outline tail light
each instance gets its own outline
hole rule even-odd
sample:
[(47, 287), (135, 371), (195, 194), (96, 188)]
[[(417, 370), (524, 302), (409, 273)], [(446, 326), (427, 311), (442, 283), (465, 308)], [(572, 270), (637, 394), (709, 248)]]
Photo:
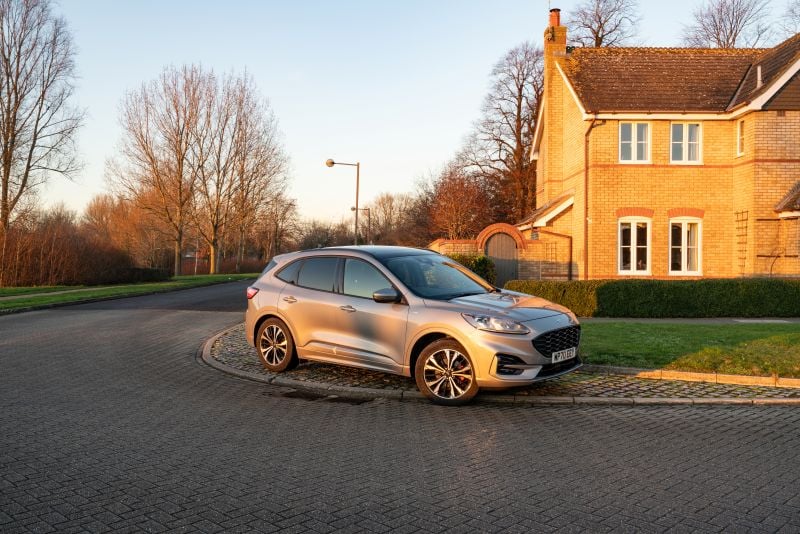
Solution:
[(259, 291), (259, 289), (255, 287), (249, 286), (246, 291), (246, 295), (248, 300), (253, 298)]

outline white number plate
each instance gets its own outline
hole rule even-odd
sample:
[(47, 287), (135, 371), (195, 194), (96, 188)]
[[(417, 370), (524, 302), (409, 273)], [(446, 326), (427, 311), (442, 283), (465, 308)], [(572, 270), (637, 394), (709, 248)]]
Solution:
[(552, 354), (552, 363), (557, 363), (571, 359), (576, 356), (576, 346), (571, 348), (560, 351), (554, 352)]

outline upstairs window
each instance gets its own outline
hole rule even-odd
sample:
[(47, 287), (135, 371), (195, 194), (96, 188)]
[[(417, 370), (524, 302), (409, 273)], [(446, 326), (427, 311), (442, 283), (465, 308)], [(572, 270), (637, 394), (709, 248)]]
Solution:
[(699, 123), (673, 123), (671, 126), (671, 148), (670, 155), (671, 163), (684, 163), (689, 164), (701, 162), (701, 128)]
[(650, 132), (648, 123), (622, 122), (620, 125), (619, 161), (625, 163), (646, 163), (650, 161)]
[(745, 149), (745, 120), (740, 120), (737, 124), (737, 156), (740, 156), (744, 155)]
[(701, 275), (701, 220), (692, 218), (670, 219), (670, 275)]
[(619, 232), (618, 239), (619, 245), (618, 254), (619, 260), (618, 267), (620, 275), (650, 275), (650, 233), (651, 222), (648, 218), (626, 217), (619, 220)]

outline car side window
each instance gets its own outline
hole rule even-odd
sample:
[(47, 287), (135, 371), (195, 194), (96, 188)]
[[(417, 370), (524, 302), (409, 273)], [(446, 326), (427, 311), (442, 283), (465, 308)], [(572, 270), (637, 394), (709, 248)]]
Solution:
[(335, 280), (339, 258), (333, 257), (313, 257), (308, 258), (304, 261), (297, 278), (297, 285), (308, 288), (331, 292), (334, 291), (335, 284)]
[(296, 261), (292, 263), (281, 269), (275, 276), (281, 280), (288, 283), (297, 284), (297, 276), (303, 261), (300, 261)]
[(343, 287), (343, 291), (345, 295), (367, 298), (371, 299), (375, 291), (392, 287), (392, 285), (386, 277), (375, 267), (364, 261), (356, 259), (347, 259), (345, 265)]

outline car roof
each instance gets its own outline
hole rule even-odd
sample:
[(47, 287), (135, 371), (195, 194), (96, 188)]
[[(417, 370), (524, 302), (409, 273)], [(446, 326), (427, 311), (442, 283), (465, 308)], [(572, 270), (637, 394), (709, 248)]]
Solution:
[(437, 255), (437, 253), (431, 250), (418, 248), (397, 246), (363, 245), (357, 246), (341, 246), (310, 249), (288, 254), (294, 256), (304, 255), (306, 253), (335, 253), (340, 252), (353, 253), (353, 252), (366, 254), (377, 259), (385, 259), (404, 256), (425, 255)]

